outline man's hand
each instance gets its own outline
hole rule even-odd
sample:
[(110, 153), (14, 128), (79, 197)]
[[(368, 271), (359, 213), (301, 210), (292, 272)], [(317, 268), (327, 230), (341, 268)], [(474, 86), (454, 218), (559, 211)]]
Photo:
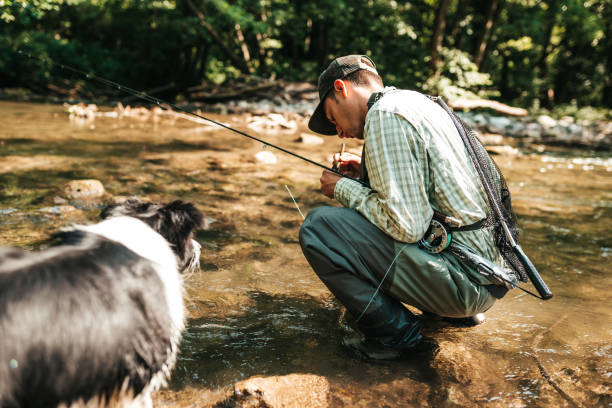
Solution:
[(348, 176), (355, 178), (359, 178), (361, 170), (361, 157), (354, 154), (345, 152), (341, 154), (339, 153), (334, 154), (333, 159), (333, 164), (338, 166), (338, 171)]
[(330, 198), (334, 198), (334, 191), (337, 181), (342, 177), (328, 170), (324, 170), (320, 179), (321, 185), (321, 190), (324, 195)]

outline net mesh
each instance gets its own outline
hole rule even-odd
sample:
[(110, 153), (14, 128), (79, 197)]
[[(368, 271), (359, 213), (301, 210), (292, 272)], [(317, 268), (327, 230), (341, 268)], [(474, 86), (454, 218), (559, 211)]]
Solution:
[[(513, 239), (517, 244), (519, 234), (516, 216), (511, 204), (511, 195), (503, 174), (486, 150), (484, 146), (470, 127), (450, 109), (442, 99), (438, 97), (432, 99), (440, 105), (452, 118), (467, 148), (485, 191), (490, 190), (487, 196), (489, 203), (489, 214), (482, 226), (493, 226), (495, 243), (497, 247), (517, 278), (524, 282), (528, 280), (525, 268), (513, 250), (512, 245), (503, 228), (498, 213), (503, 217)], [(498, 212), (494, 207), (499, 208)], [(487, 184), (489, 188), (484, 185)]]

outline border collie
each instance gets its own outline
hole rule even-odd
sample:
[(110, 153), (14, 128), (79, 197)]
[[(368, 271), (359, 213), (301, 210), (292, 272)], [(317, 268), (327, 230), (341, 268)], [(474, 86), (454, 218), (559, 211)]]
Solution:
[(184, 325), (181, 273), (199, 265), (200, 245), (192, 239), (194, 231), (202, 226), (204, 216), (191, 204), (176, 201), (166, 205), (130, 199), (124, 203), (107, 207), (101, 213), (101, 223), (76, 227), (54, 234), (51, 247), (33, 254), (16, 248), (0, 248), (0, 407), (96, 407), (151, 406), (151, 393), (165, 383), (174, 364)]

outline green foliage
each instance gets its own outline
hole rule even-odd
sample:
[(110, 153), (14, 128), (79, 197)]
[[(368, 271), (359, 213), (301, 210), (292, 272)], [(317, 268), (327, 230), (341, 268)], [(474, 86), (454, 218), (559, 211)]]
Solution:
[(486, 98), (494, 96), (498, 96), (498, 92), (487, 88), (492, 84), (489, 74), (478, 72), (476, 65), (472, 62), (468, 54), (455, 49), (442, 48), (441, 53), (442, 63), (440, 69), (441, 72), (439, 76), (433, 76), (425, 83), (423, 88), (431, 94), (440, 95), (447, 99), (452, 98)]
[(473, 62), (491, 2), (487, 0), (452, 0), (447, 17), (438, 72), (432, 72), (428, 66), (438, 0), (404, 2), (392, 0), (190, 0), (206, 19), (205, 25), (185, 0), (0, 0), (0, 86), (26, 86), (39, 90), (66, 80), (85, 88), (95, 86), (52, 66), (24, 58), (14, 52), (21, 50), (80, 68), (139, 89), (150, 89), (172, 83), (176, 84), (176, 92), (201, 82), (228, 83), (241, 77), (245, 66), (253, 75), (314, 82), (321, 71), (335, 56), (352, 53), (366, 54), (373, 58), (386, 84), (422, 90), (450, 97), (494, 97), (508, 103), (531, 107), (562, 105), (580, 107), (586, 105), (612, 107), (612, 5), (609, 0), (505, 0), (495, 15), (483, 62), (478, 70)]

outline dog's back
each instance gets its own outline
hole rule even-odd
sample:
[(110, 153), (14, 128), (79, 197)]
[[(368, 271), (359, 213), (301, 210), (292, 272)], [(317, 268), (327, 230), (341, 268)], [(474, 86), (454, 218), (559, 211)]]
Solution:
[(173, 274), (169, 279), (179, 279), (177, 271), (160, 271), (159, 264), (141, 256), (119, 243), (88, 231), (74, 230), (57, 234), (56, 244), (42, 252), (30, 253), (12, 248), (0, 248), (0, 407), (48, 407), (93, 399), (105, 400), (122, 391), (136, 395), (152, 383), (163, 381), (173, 363), (182, 324), (173, 320), (166, 286), (159, 273)]

